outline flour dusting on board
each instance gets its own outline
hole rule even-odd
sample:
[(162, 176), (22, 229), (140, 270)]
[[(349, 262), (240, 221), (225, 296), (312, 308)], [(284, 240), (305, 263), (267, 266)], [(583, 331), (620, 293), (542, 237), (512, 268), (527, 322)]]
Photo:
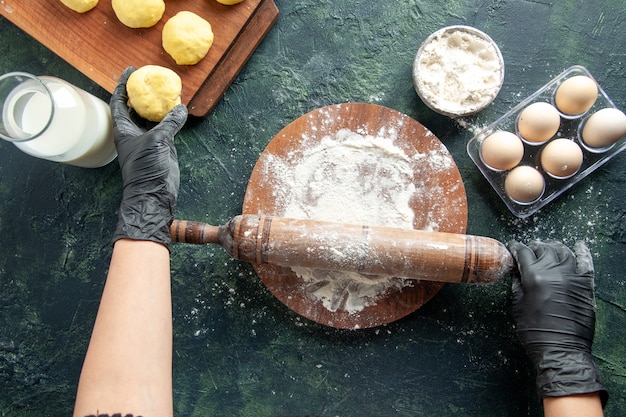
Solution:
[(334, 137), (325, 136), (316, 147), (307, 149), (301, 163), (296, 166), (292, 176), (293, 186), (289, 201), (286, 207), (285, 217), (303, 218), (384, 226), (412, 227), (413, 213), (409, 205), (409, 200), (415, 189), (412, 181), (413, 173), (410, 160), (401, 149), (394, 146), (392, 141), (383, 137), (358, 134), (342, 128)]
[[(317, 220), (413, 229), (414, 213), (409, 201), (417, 194), (414, 175), (415, 163), (425, 163), (433, 169), (449, 169), (453, 162), (444, 146), (441, 152), (433, 151), (428, 154), (407, 155), (405, 151), (393, 143), (397, 138), (397, 131), (394, 127), (382, 129), (374, 135), (355, 132), (344, 128), (317, 141), (303, 137), (303, 151), (297, 155), (289, 155), (287, 161), (275, 156), (269, 156), (264, 167), (280, 183), (273, 186), (273, 194), (278, 206), (286, 208), (283, 217), (294, 218), (313, 218)], [(365, 276), (357, 273), (341, 272), (294, 267), (293, 271), (302, 279), (306, 296), (315, 301), (320, 301), (330, 311), (345, 310), (353, 314), (373, 304), (390, 290), (412, 285), (410, 281), (397, 278), (377, 276)], [(438, 225), (433, 223), (427, 227), (437, 231)]]

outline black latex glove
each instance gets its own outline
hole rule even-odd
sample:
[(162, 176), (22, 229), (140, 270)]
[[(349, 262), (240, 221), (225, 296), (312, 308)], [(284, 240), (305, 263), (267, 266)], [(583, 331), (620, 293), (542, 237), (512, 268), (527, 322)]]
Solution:
[(128, 99), (126, 85), (128, 78), (135, 68), (129, 67), (123, 72), (112, 96), (110, 103), (114, 132), (114, 138), (123, 180), (123, 196), (119, 211), (118, 223), (113, 236), (113, 241), (124, 238), (155, 241), (169, 247), (170, 241), (169, 227), (173, 220), (179, 186), (179, 170), (176, 150), (174, 144), (174, 137), (186, 122), (188, 109), (183, 105), (176, 106), (160, 123), (149, 129), (133, 115), (127, 104)]
[(537, 390), (540, 398), (600, 392), (604, 406), (608, 396), (600, 380), (599, 373), (593, 361), (591, 350), (595, 329), (594, 267), (590, 251), (583, 242), (576, 242), (573, 252), (562, 243), (533, 241), (526, 246), (513, 240), (507, 245), (518, 265), (519, 274), (514, 274), (512, 283), (513, 301), (513, 313), (517, 327), (517, 333), (537, 373)]

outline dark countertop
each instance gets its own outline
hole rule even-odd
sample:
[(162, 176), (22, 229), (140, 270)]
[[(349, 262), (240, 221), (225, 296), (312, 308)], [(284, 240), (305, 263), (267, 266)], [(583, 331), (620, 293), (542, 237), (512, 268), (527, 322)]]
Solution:
[[(624, 168), (626, 155), (621, 154), (526, 221), (512, 217), (465, 153), (465, 144), (479, 127), (485, 126), (567, 68), (578, 63), (589, 69), (619, 109), (626, 109), (626, 37), (624, 0), (605, 0), (597, 2), (495, 1), (404, 2), (275, 0), (282, 15), (210, 116), (190, 122), (176, 139), (182, 175), (177, 217), (219, 224), (240, 213), (247, 180), (260, 153), (277, 132), (300, 115), (324, 105), (353, 101), (371, 102), (396, 109), (420, 121), (443, 141), (454, 157), (464, 180), (469, 206), (468, 232), (501, 240), (558, 239), (570, 245), (579, 238), (587, 241), (595, 257), (598, 309), (594, 354), (611, 397), (605, 415), (619, 417), (626, 408), (626, 203)], [(448, 285), (419, 311), (384, 327), (357, 331), (339, 330), (318, 325), (291, 312), (267, 291), (250, 266), (229, 259), (221, 248), (174, 245), (172, 252), (174, 323), (174, 391), (176, 416), (293, 416), (542, 416), (531, 373), (512, 326), (509, 279), (487, 286)], [(94, 171), (35, 159), (7, 143), (1, 143), (0, 174), (0, 416), (58, 416), (71, 413), (77, 381), (105, 277), (122, 182), (116, 162)], [(492, 106), (460, 123), (430, 111), (418, 98), (412, 85), (411, 66), (418, 46), (431, 32), (450, 24), (472, 25), (488, 33), (499, 44), (507, 66), (503, 88)], [(7, 20), (0, 18), (0, 72), (19, 70), (60, 77), (108, 101), (107, 93)]]

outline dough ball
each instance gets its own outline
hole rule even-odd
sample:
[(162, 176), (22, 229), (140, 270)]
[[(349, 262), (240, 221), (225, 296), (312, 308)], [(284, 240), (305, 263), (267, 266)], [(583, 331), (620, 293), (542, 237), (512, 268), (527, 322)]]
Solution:
[(237, 4), (243, 2), (243, 0), (217, 0), (217, 2), (226, 5), (232, 5)]
[(167, 21), (164, 26), (162, 32), (162, 44), (165, 51), (175, 60), (178, 65), (191, 65), (195, 64), (205, 57), (213, 43), (214, 35), (210, 23), (194, 13), (187, 11), (181, 11)]
[(154, 26), (163, 16), (165, 9), (165, 4), (164, 0), (112, 0), (112, 7), (118, 19), (125, 25), (132, 28), (146, 28)]
[(64, 5), (73, 10), (79, 13), (83, 13), (88, 11), (94, 8), (98, 4), (98, 0), (60, 0)]
[(175, 72), (170, 69), (156, 65), (147, 65), (138, 69), (131, 74), (126, 84), (130, 106), (142, 117), (150, 121), (159, 122), (177, 105), (181, 103), (182, 81), (180, 77)]

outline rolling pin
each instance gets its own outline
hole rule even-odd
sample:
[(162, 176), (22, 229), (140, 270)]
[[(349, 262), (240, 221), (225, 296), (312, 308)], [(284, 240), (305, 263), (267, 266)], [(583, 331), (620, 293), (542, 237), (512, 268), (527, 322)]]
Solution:
[(205, 223), (174, 219), (170, 229), (172, 241), (176, 242), (198, 244), (217, 244), (223, 247), (230, 256), (238, 260), (259, 264), (266, 263), (287, 267), (303, 267), (328, 270), (357, 272), (366, 275), (375, 275), (443, 282), (476, 283), (492, 283), (509, 274), (514, 269), (514, 262), (510, 253), (502, 243), (491, 238), (461, 234), (337, 223), (306, 219), (293, 219), (262, 215), (238, 215), (222, 226), (213, 226)]

